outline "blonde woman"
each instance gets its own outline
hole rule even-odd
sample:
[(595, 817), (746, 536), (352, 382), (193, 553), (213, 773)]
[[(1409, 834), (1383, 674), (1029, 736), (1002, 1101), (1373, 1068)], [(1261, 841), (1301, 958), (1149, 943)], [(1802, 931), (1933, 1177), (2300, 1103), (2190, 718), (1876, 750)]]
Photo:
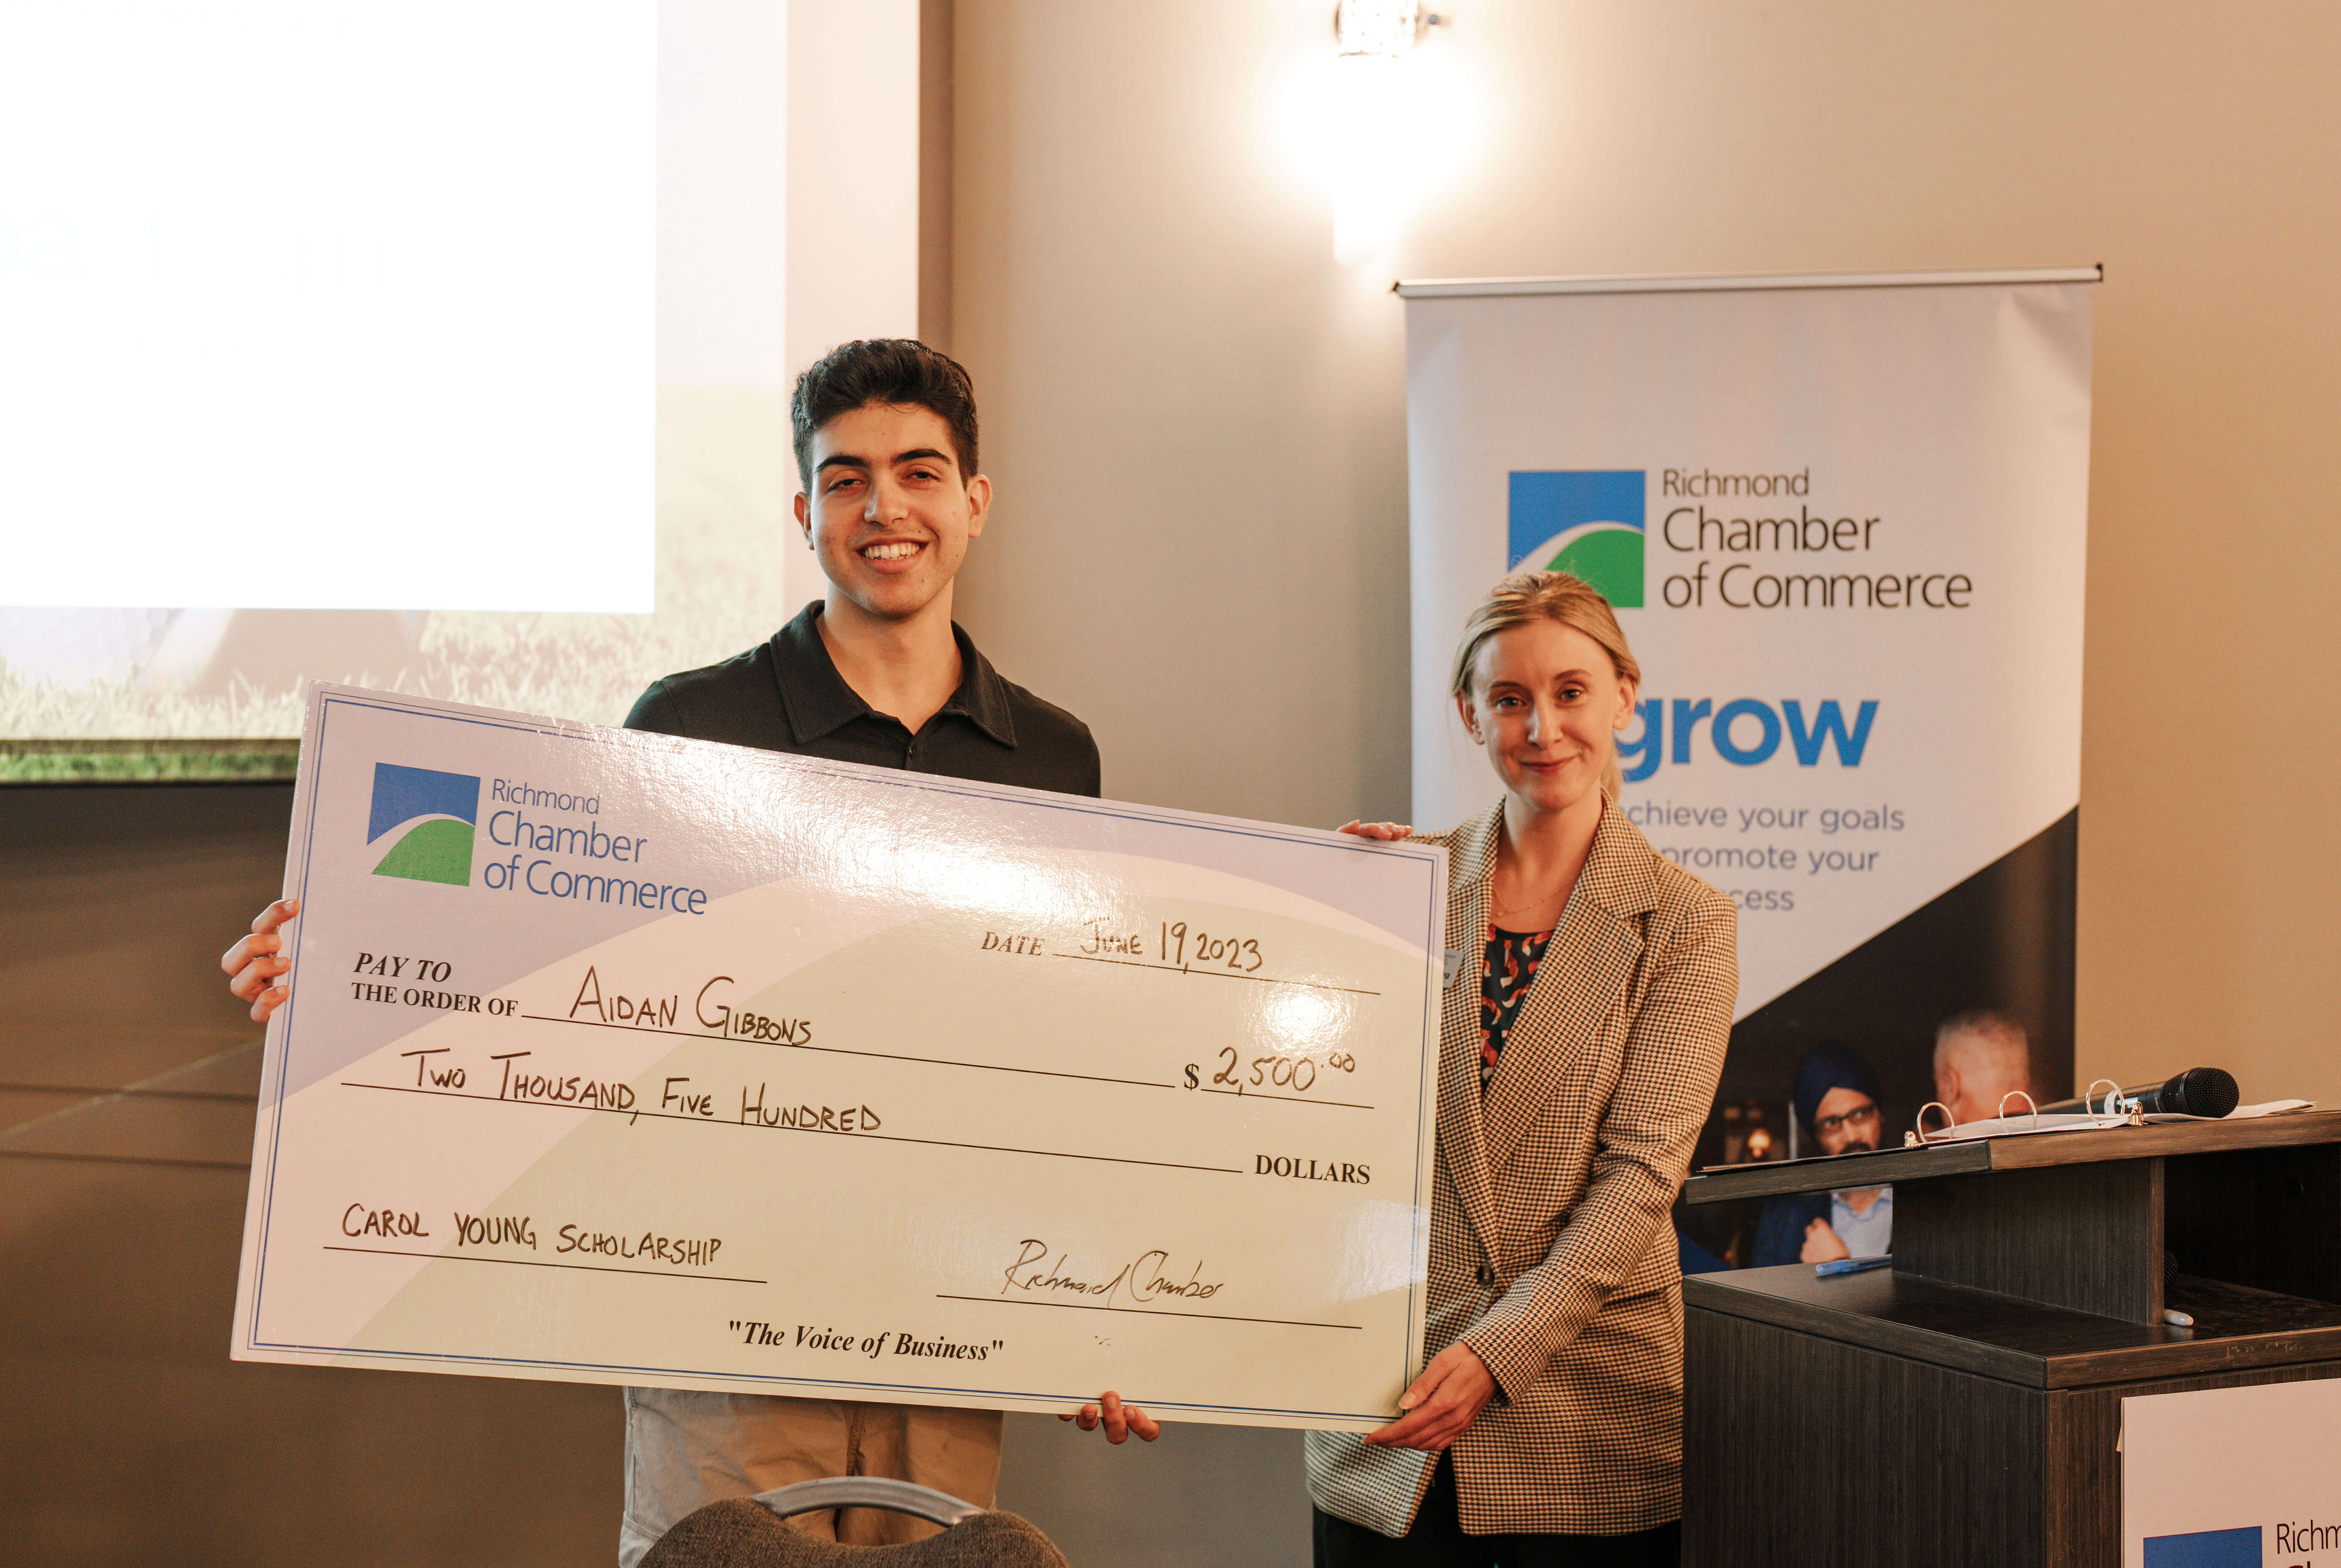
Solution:
[[(1451, 684), (1463, 729), (1484, 752), (1503, 790), (1494, 808), (1449, 832), (1420, 837), (1450, 849), (1447, 946), (1471, 954), (1444, 998), (1425, 1371), (1401, 1396), (1401, 1419), (1369, 1435), (1310, 1434), (1309, 1465), (1319, 1568), (1390, 1564), (1669, 1565), (1679, 1557), (1682, 1315), (1676, 1242), (1667, 1216), (1718, 1084), (1737, 986), (1736, 910), (1730, 899), (1658, 854), (1618, 808), (1617, 733), (1633, 724), (1639, 670), (1607, 600), (1573, 575), (1529, 572), (1508, 577), (1467, 620)], [(1411, 836), (1397, 824), (1348, 824), (1346, 830), (1383, 839)]]

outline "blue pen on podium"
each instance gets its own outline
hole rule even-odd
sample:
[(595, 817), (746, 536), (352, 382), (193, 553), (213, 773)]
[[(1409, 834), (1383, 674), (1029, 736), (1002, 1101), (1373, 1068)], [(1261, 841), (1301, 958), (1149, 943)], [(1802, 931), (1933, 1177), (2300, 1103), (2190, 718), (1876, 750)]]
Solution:
[(1824, 1277), (1858, 1273), (1891, 1265), (1892, 1257), (1888, 1255), (1870, 1257), (1847, 1257), (1821, 1263), (1815, 1265), (1816, 1276)]

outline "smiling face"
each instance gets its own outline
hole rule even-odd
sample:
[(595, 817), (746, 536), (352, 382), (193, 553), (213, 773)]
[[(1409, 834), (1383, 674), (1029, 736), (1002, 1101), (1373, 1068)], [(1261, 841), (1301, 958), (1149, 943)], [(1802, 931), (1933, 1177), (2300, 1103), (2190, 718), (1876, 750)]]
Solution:
[(1469, 690), (1456, 699), (1463, 722), (1517, 803), (1533, 812), (1565, 811), (1598, 797), (1602, 775), (1615, 755), (1615, 734), (1634, 722), (1635, 682), (1620, 676), (1607, 652), (1587, 634), (1549, 618), (1540, 618), (1492, 633), (1480, 644), (1471, 668)]
[(866, 404), (833, 417), (816, 430), (812, 440), (812, 494), (796, 497), (796, 517), (832, 585), (831, 612), (851, 606), (879, 620), (905, 621), (936, 606), (948, 617), (951, 585), (964, 559), (969, 541), (981, 534), (991, 495), (988, 479), (961, 474), (950, 426), (937, 412), (916, 405)]

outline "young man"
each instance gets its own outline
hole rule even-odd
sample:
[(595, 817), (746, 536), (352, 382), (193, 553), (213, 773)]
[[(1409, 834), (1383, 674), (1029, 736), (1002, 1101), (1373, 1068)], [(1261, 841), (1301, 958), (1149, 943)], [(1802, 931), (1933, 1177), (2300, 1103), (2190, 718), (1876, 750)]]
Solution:
[[(845, 343), (803, 372), (792, 401), (793, 443), (802, 486), (794, 514), (828, 581), (828, 590), (765, 642), (722, 663), (655, 680), (633, 708), (627, 727), (842, 760), (1092, 796), (1100, 794), (1099, 751), (1081, 721), (1001, 677), (951, 619), (953, 581), (991, 509), (991, 485), (978, 471), (978, 422), (969, 376), (954, 361), (914, 341), (880, 340)], [(860, 1474), (909, 1479), (989, 1508), (995, 1498), (1001, 1414), (992, 1412), (632, 1387), (626, 1391), (629, 1453), (620, 1563), (630, 1568), (672, 1523), (705, 1503), (824, 1476)], [(223, 958), (234, 993), (264, 1019), (284, 997), (281, 925), (296, 911), (279, 902)], [(837, 1518), (840, 1539), (871, 1545), (933, 1533), (905, 1515), (855, 1510)], [(1109, 1394), (1079, 1418), (1119, 1444), (1132, 1430), (1150, 1442), (1160, 1428)]]
[(655, 681), (633, 708), (627, 727), (846, 760), (1094, 796), (1100, 792), (1099, 752), (1081, 720), (1001, 678), (951, 620), (953, 580), (990, 511), (991, 481), (976, 471), (978, 427), (970, 379), (955, 362), (913, 341), (886, 340), (846, 343), (803, 372), (792, 402), (794, 448), (802, 485), (794, 514), (829, 582), (827, 591), (766, 642), (722, 663)]

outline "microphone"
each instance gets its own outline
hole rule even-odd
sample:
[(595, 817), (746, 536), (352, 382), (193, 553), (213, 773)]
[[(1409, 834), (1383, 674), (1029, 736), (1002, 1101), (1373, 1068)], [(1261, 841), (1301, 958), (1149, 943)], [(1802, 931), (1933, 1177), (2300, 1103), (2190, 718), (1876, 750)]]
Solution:
[[(2236, 1080), (2228, 1072), (2214, 1067), (2193, 1067), (2164, 1082), (2118, 1090), (2121, 1102), (2135, 1101), (2144, 1114), (2176, 1114), (2211, 1118), (2225, 1117), (2237, 1107), (2241, 1097)], [(2078, 1112), (2088, 1108), (2085, 1098), (2074, 1098), (2038, 1107), (2043, 1113)]]

